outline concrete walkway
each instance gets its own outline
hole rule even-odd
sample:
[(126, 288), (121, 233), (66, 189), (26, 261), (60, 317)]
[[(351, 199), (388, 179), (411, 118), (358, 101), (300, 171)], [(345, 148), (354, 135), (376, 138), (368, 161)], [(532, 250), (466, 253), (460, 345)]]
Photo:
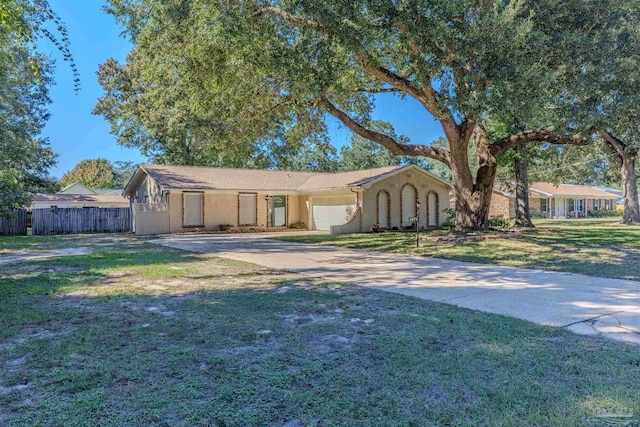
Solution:
[(344, 249), (328, 246), (286, 242), (269, 239), (274, 233), (196, 236), (165, 236), (153, 241), (158, 244), (194, 252), (209, 253), (222, 257), (310, 275), (332, 281), (341, 281), (472, 309), (515, 317), (546, 325), (565, 327), (580, 334), (602, 334), (611, 338), (640, 344), (640, 282), (592, 277), (583, 275), (532, 270), (370, 251)]

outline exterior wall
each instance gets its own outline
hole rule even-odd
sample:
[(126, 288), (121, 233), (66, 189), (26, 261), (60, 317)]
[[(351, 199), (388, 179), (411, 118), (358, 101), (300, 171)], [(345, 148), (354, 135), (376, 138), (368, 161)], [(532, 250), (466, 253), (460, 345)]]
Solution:
[(289, 225), (300, 221), (299, 210), (299, 195), (289, 195), (288, 198), (288, 206), (287, 213), (288, 211), (287, 220), (287, 225)]
[(168, 201), (167, 196), (162, 194), (160, 186), (152, 179), (149, 176), (145, 175), (144, 179), (142, 179), (138, 185), (133, 193), (133, 198), (136, 203), (163, 203)]
[(310, 210), (309, 196), (305, 195), (304, 196), (300, 195), (302, 196), (298, 196), (298, 221), (304, 222), (308, 229), (310, 229), (311, 225), (310, 217), (309, 212), (310, 214), (309, 208)]
[(345, 234), (361, 232), (363, 228), (362, 221), (363, 223), (362, 209), (358, 209), (354, 214), (350, 220), (344, 224), (330, 227), (330, 234)]
[[(182, 193), (172, 193), (169, 198), (170, 228), (171, 233), (192, 231), (196, 228), (202, 231), (218, 231), (221, 225), (231, 225), (237, 228), (239, 217), (239, 193), (212, 194), (204, 193), (204, 228), (200, 227), (183, 227), (183, 204)], [(267, 194), (261, 193), (257, 193), (257, 210), (256, 225), (243, 227), (248, 228), (253, 227), (261, 229), (269, 228), (270, 224), (270, 211), (269, 207), (270, 201), (266, 200)], [(288, 218), (287, 225), (299, 221), (300, 215), (300, 207), (299, 196), (295, 195), (288, 195)]]
[(196, 228), (201, 230), (212, 231), (218, 230), (221, 224), (226, 224), (237, 225), (238, 215), (238, 207), (237, 209), (238, 198), (237, 194), (204, 194), (204, 228), (200, 227), (183, 227), (183, 198), (182, 193), (175, 193), (170, 195), (169, 200), (170, 224), (170, 233), (192, 231)]
[(491, 204), (489, 212), (489, 217), (501, 216), (507, 219), (515, 219), (515, 200), (511, 198), (499, 193), (493, 192), (491, 199)]
[(537, 198), (531, 198), (531, 196), (529, 200), (530, 212), (541, 212), (541, 199)]
[(390, 214), (390, 227), (401, 227), (401, 222), (400, 211), (401, 199), (400, 194), (403, 186), (408, 183), (412, 185), (416, 188), (421, 205), (420, 212), (420, 223), (421, 227), (426, 227), (427, 223), (426, 213), (427, 199), (427, 195), (430, 191), (434, 191), (438, 195), (439, 203), (439, 226), (443, 223), (446, 218), (444, 210), (450, 206), (449, 201), (449, 196), (450, 188), (444, 184), (416, 170), (409, 170), (393, 175), (386, 179), (377, 182), (371, 185), (371, 187), (365, 190), (362, 197), (363, 207), (362, 215), (363, 219), (362, 231), (367, 231), (377, 220), (377, 197), (379, 191), (384, 190), (388, 192), (390, 197), (390, 202), (389, 206)]

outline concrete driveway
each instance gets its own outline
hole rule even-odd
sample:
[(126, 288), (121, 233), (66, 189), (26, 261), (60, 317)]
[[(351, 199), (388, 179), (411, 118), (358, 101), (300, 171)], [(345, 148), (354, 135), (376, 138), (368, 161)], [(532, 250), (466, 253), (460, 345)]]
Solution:
[(166, 246), (199, 253), (211, 253), (221, 257), (254, 263), (268, 267), (306, 274), (332, 281), (340, 281), (477, 310), (519, 318), (545, 325), (564, 327), (581, 334), (602, 334), (611, 338), (640, 344), (640, 282), (600, 278), (575, 274), (541, 271), (369, 251), (345, 249), (328, 246), (286, 242), (269, 239), (274, 233), (256, 233), (254, 234), (186, 236), (165, 236), (151, 242)]

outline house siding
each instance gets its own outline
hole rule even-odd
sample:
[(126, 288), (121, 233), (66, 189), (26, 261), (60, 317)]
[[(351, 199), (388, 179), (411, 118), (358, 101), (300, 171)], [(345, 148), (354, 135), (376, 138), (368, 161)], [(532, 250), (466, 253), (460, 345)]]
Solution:
[(310, 229), (310, 225), (309, 206), (310, 208), (309, 200), (309, 196), (305, 195), (303, 196), (298, 196), (298, 221), (305, 223), (307, 229)]
[(420, 224), (422, 228), (427, 226), (426, 210), (427, 206), (427, 195), (430, 191), (434, 191), (437, 195), (439, 200), (439, 225), (441, 225), (446, 218), (444, 210), (449, 207), (449, 194), (450, 188), (437, 180), (416, 170), (411, 169), (391, 176), (375, 183), (371, 187), (364, 190), (363, 196), (363, 231), (367, 231), (377, 220), (377, 200), (378, 192), (382, 190), (387, 191), (389, 195), (390, 217), (390, 227), (401, 227), (401, 192), (403, 187), (407, 184), (411, 184), (416, 188), (419, 200), (421, 204), (420, 213)]
[(515, 218), (515, 202), (513, 198), (510, 198), (499, 193), (493, 192), (491, 199), (491, 204), (489, 212), (489, 218), (494, 217), (501, 216), (508, 219), (512, 219)]

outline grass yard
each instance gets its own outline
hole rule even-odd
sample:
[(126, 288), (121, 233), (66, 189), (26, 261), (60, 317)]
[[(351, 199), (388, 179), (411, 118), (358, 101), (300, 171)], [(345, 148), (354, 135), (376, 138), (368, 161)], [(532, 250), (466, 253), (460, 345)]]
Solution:
[(0, 239), (1, 257), (15, 248), (39, 249), (41, 241), (47, 248), (88, 247), (93, 253), (0, 266), (0, 425), (19, 426), (181, 425), (230, 426), (551, 426), (608, 425), (595, 413), (629, 411), (640, 416), (640, 353), (637, 347), (595, 337), (579, 336), (564, 330), (344, 284), (329, 283), (233, 261), (164, 248), (123, 235)]
[(519, 239), (505, 239), (476, 241), (466, 240), (461, 242), (437, 240), (449, 232), (442, 230), (427, 231), (421, 234), (421, 248), (415, 248), (415, 233), (392, 232), (375, 234), (370, 233), (343, 235), (281, 236), (276, 237), (282, 240), (333, 245), (347, 248), (366, 249), (436, 257), (472, 262), (496, 264), (585, 274), (594, 276), (640, 280), (640, 227), (630, 227), (617, 224), (618, 218), (587, 220), (542, 220), (534, 221), (538, 228), (523, 232), (523, 237)]

